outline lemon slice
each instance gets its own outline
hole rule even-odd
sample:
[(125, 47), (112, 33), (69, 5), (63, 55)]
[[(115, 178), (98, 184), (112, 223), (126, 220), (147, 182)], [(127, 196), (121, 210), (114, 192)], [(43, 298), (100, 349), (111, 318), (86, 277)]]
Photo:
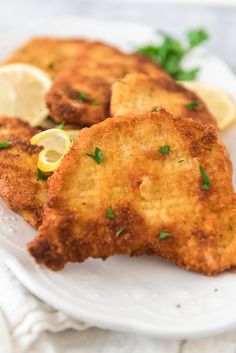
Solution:
[(236, 121), (236, 105), (233, 99), (227, 94), (223, 91), (208, 84), (196, 81), (185, 81), (180, 83), (188, 89), (189, 89), (196, 93), (205, 103), (211, 113), (215, 118), (217, 122), (218, 126), (220, 130), (224, 130)]
[(39, 154), (38, 159), (38, 168), (43, 172), (52, 172), (59, 166), (61, 161), (64, 156), (70, 149), (72, 145), (72, 142), (69, 135), (65, 131), (61, 129), (54, 128), (39, 133), (33, 136), (30, 140), (31, 144), (41, 146), (44, 148)]
[(39, 68), (26, 64), (20, 64), (15, 64), (4, 65), (0, 67), (0, 115), (13, 116), (18, 116), (33, 126), (36, 126), (43, 122), (48, 114), (48, 112), (45, 101), (45, 94), (49, 89), (51, 85), (51, 81), (47, 74)]

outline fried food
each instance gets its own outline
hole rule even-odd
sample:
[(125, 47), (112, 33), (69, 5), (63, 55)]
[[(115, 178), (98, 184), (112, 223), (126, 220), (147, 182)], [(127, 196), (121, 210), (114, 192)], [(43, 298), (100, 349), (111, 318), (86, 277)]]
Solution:
[(34, 227), (38, 227), (42, 223), (43, 204), (47, 199), (47, 182), (43, 180), (37, 180), (37, 162), (38, 154), (41, 148), (31, 145), (29, 141), (32, 136), (39, 131), (18, 118), (0, 117), (0, 142), (9, 140), (10, 144), (7, 148), (0, 148), (0, 194), (10, 208), (18, 213), (28, 222)]
[(53, 78), (54, 78), (63, 71), (66, 70), (72, 66), (77, 62), (77, 55), (81, 52), (83, 52), (88, 45), (88, 41), (81, 39), (65, 39), (42, 37), (35, 37), (30, 40), (15, 51), (4, 63), (4, 64), (20, 62), (29, 64), (34, 65), (44, 70)]
[(86, 49), (77, 56), (78, 60), (78, 64), (57, 78), (54, 83), (46, 98), (49, 110), (53, 118), (58, 122), (65, 121), (82, 126), (89, 126), (102, 121), (110, 115), (109, 111), (111, 91), (111, 86), (116, 80), (120, 79), (129, 72), (142, 72), (157, 77), (169, 77), (157, 64), (146, 58), (136, 54), (127, 54), (123, 53), (117, 49), (103, 43), (97, 42), (91, 42)]
[(171, 77), (165, 76), (156, 78), (141, 74), (128, 74), (121, 80), (115, 82), (112, 88), (111, 105), (111, 116), (117, 116), (132, 113), (143, 114), (163, 108), (176, 116), (193, 119), (204, 124), (209, 124), (216, 127), (217, 125), (215, 120), (202, 100), (194, 93), (186, 89), (180, 84), (174, 81)]
[(216, 129), (204, 125), (190, 119), (179, 119), (163, 111), (141, 115), (127, 115), (110, 119), (81, 131), (80, 136), (57, 170), (49, 181), (49, 200), (45, 208), (45, 215), (36, 238), (28, 246), (30, 252), (38, 263), (58, 271), (68, 262), (82, 262), (90, 257), (105, 259), (114, 254), (139, 255), (146, 254), (163, 256), (184, 268), (212, 275), (236, 266), (236, 199), (232, 184), (232, 166), (225, 148), (220, 141)]

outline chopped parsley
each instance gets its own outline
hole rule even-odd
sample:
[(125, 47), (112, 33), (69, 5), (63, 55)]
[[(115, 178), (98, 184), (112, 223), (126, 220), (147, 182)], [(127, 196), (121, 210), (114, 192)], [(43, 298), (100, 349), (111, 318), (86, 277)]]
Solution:
[(163, 239), (168, 238), (173, 236), (171, 233), (167, 232), (160, 232), (159, 237), (161, 239)]
[(87, 153), (86, 155), (93, 159), (97, 164), (100, 164), (102, 162), (103, 158), (103, 154), (100, 148), (96, 147), (95, 150), (94, 154), (89, 154)]
[(110, 218), (114, 219), (116, 215), (115, 214), (115, 213), (112, 208), (113, 207), (109, 206), (107, 212), (107, 216)]
[(169, 145), (165, 145), (161, 147), (159, 151), (161, 154), (165, 155), (169, 155), (170, 151), (170, 146)]
[(200, 70), (199, 68), (195, 68), (191, 70), (180, 70), (177, 74), (176, 72), (175, 79), (178, 81), (185, 81), (197, 79), (195, 78), (197, 77)]
[(233, 225), (231, 224), (229, 224), (228, 229), (228, 231), (233, 231)]
[(183, 159), (178, 161), (179, 164), (185, 161)]
[(47, 66), (48, 68), (48, 69), (52, 70), (54, 68), (54, 64), (55, 63), (51, 62), (50, 63), (49, 62)]
[(212, 147), (207, 148), (208, 151), (211, 152), (212, 152)]
[(86, 93), (81, 91), (77, 91), (76, 93), (76, 97), (75, 98), (81, 102), (85, 103), (89, 103), (94, 106), (96, 106), (100, 104), (99, 100), (96, 98), (90, 98)]
[(42, 174), (44, 173), (39, 169), (38, 168), (37, 180), (47, 180), (49, 176), (49, 175)]
[(202, 177), (203, 182), (202, 186), (202, 190), (206, 191), (207, 190), (208, 190), (211, 184), (211, 181), (207, 175), (204, 169), (201, 165), (199, 165), (199, 169)]
[(127, 229), (125, 227), (121, 227), (116, 233), (115, 236), (118, 237)]
[(170, 74), (174, 79), (179, 80), (191, 80), (196, 79), (199, 71), (198, 67), (186, 70), (182, 66), (182, 62), (193, 48), (203, 43), (208, 39), (208, 35), (205, 30), (200, 28), (192, 30), (187, 33), (185, 43), (182, 42), (167, 34), (163, 32), (158, 32), (158, 33), (162, 40), (160, 44), (156, 43), (146, 45), (138, 49), (137, 52), (148, 57), (162, 66), (164, 70)]
[(186, 108), (190, 110), (192, 110), (198, 107), (199, 107), (199, 103), (195, 101), (193, 101), (185, 105)]
[(66, 124), (65, 120), (64, 122), (63, 120), (61, 123), (55, 126), (55, 128), (60, 129), (64, 129), (64, 128)]
[(5, 141), (1, 141), (0, 144), (0, 149), (3, 149), (9, 147), (11, 145), (11, 141), (7, 140), (3, 140)]
[(79, 91), (77, 92), (76, 93), (76, 97), (79, 101), (83, 102), (87, 102), (89, 99), (86, 93)]
[(157, 106), (153, 106), (151, 110), (151, 112), (157, 112), (158, 111), (158, 107)]
[(208, 35), (206, 31), (202, 29), (197, 29), (199, 30), (192, 30), (187, 33), (188, 40), (190, 48), (193, 48), (197, 46), (202, 43), (208, 39)]

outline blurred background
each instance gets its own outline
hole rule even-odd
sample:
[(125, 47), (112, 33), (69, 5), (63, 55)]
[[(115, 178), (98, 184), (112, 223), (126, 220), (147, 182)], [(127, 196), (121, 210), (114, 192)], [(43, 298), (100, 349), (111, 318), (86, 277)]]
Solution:
[(39, 0), (2, 0), (0, 6), (0, 32), (19, 30), (32, 22), (56, 16), (71, 15), (77, 15), (95, 18), (95, 19), (115, 21), (125, 21), (149, 24), (157, 29), (171, 32), (181, 36), (187, 29), (197, 27), (205, 27), (211, 36), (211, 40), (207, 44), (207, 46), (226, 61), (236, 73), (236, 61), (234, 57), (236, 46), (236, 0), (147, 0)]

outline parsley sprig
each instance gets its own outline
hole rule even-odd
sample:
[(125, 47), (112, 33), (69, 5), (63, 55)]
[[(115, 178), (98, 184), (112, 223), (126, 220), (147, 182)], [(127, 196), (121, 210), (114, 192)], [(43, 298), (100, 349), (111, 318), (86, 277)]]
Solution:
[(189, 31), (186, 36), (186, 43), (183, 44), (181, 41), (177, 40), (173, 37), (163, 32), (158, 32), (162, 39), (162, 41), (159, 45), (157, 44), (150, 44), (139, 48), (137, 52), (146, 56), (158, 63), (162, 66), (164, 70), (170, 74), (174, 79), (179, 80), (191, 80), (196, 79), (199, 69), (198, 67), (193, 68), (188, 70), (184, 70), (182, 66), (182, 61), (189, 53), (192, 49), (206, 41), (208, 39), (208, 35), (205, 30), (200, 28)]
[(109, 206), (107, 212), (107, 216), (110, 218), (114, 219), (115, 217), (116, 216), (114, 211), (111, 206)]
[(83, 103), (89, 103), (94, 106), (98, 106), (100, 103), (98, 98), (94, 97), (91, 98), (91, 97), (86, 94), (86, 93), (81, 91), (77, 91), (76, 94), (76, 99)]
[(86, 155), (93, 159), (97, 164), (100, 164), (103, 160), (103, 154), (100, 148), (96, 147), (95, 150), (94, 154), (89, 154), (87, 153)]
[(5, 141), (1, 141), (0, 144), (0, 149), (3, 149), (9, 147), (11, 145), (11, 141), (7, 140), (3, 140)]
[(208, 190), (211, 184), (211, 181), (207, 175), (202, 165), (199, 165), (199, 169), (202, 177), (203, 182), (202, 186), (202, 190), (206, 191), (207, 190)]
[(153, 106), (151, 110), (151, 112), (158, 112), (158, 106)]
[(185, 105), (186, 108), (190, 110), (192, 110), (198, 107), (199, 107), (199, 103), (195, 101), (193, 101)]
[(64, 129), (64, 128), (66, 124), (65, 120), (64, 122), (63, 120), (61, 123), (56, 125), (55, 128), (60, 129)]
[(39, 169), (38, 168), (37, 179), (38, 180), (47, 180), (49, 176), (50, 175), (46, 175)]
[(85, 93), (81, 91), (77, 91), (76, 96), (77, 99), (82, 102), (86, 102), (89, 101), (89, 98), (86, 93)]
[(169, 155), (170, 151), (170, 146), (169, 145), (165, 145), (161, 147), (159, 151), (161, 154), (165, 155)]
[(171, 233), (167, 232), (163, 232), (165, 231), (161, 232), (160, 231), (159, 238), (161, 239), (165, 239), (173, 236)]

